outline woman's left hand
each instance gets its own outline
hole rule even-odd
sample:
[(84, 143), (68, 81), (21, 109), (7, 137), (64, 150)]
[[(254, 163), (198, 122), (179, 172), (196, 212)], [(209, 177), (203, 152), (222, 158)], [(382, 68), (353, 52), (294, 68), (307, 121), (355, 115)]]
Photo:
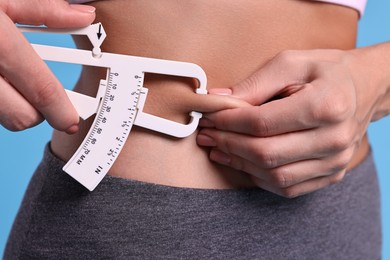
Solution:
[(389, 103), (386, 83), (383, 78), (384, 73), (372, 64), (381, 60), (380, 55), (373, 55), (374, 47), (349, 51), (331, 50), (285, 51), (279, 54), (253, 75), (241, 83), (228, 89), (211, 89), (210, 94), (227, 94), (244, 100), (253, 106), (223, 110), (213, 113), (205, 114), (201, 122), (202, 129), (197, 138), (198, 145), (212, 147), (209, 158), (216, 162), (250, 174), (257, 186), (285, 197), (294, 197), (317, 190), (342, 180), (349, 164), (364, 136), (370, 122), (383, 116), (389, 111), (381, 108), (382, 104)]

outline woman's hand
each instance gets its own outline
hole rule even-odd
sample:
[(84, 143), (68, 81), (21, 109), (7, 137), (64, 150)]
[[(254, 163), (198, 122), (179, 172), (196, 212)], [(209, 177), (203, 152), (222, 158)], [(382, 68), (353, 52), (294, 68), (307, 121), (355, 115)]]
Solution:
[(327, 186), (343, 179), (349, 164), (364, 136), (370, 121), (389, 113), (388, 81), (385, 75), (386, 66), (379, 64), (382, 60), (378, 47), (371, 47), (366, 49), (350, 51), (326, 50), (296, 51), (285, 51), (278, 55), (252, 76), (243, 82), (229, 89), (211, 89), (209, 93), (229, 95), (245, 100), (253, 106), (225, 110), (204, 115), (201, 124), (203, 128), (196, 139), (199, 145), (212, 147), (209, 159), (250, 174), (257, 185), (262, 188), (286, 197), (295, 197)]
[(0, 46), (0, 124), (6, 128), (14, 131), (23, 130), (39, 123), (45, 118), (56, 129), (72, 133), (76, 132), (79, 118), (77, 113), (68, 99), (63, 87), (36, 53), (28, 42), (18, 30), (14, 23), (37, 25), (43, 24), (53, 28), (82, 27), (91, 24), (95, 17), (94, 8), (90, 6), (76, 5), (69, 5), (65, 0), (20, 0), (16, 1), (8, 0), (0, 0), (0, 33), (1, 37)]

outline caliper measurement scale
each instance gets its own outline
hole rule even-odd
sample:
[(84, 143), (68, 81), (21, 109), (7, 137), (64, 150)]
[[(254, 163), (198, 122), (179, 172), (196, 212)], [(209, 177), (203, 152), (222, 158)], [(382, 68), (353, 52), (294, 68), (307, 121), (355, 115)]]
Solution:
[[(142, 86), (142, 76), (137, 75), (133, 76), (125, 71), (108, 69), (107, 80), (101, 80), (99, 88), (105, 89), (105, 93), (100, 99), (100, 109), (98, 109), (95, 119), (85, 139), (80, 147), (64, 167), (63, 170), (83, 184), (90, 183), (92, 184), (88, 188), (92, 191), (97, 184), (91, 182), (91, 172), (98, 184), (115, 161), (128, 137), (137, 114), (137, 107)], [(137, 88), (118, 88), (118, 84), (121, 87), (120, 80), (125, 80)]]
[(101, 24), (95, 24), (88, 27), (74, 30), (56, 30), (38, 27), (19, 27), (22, 32), (43, 32), (87, 35), (94, 47), (92, 51), (32, 44), (35, 51), (45, 60), (105, 68), (107, 69), (106, 79), (100, 80), (96, 97), (92, 97), (71, 91), (67, 91), (69, 97), (82, 119), (86, 119), (96, 113), (94, 121), (88, 133), (80, 146), (72, 157), (62, 169), (91, 191), (99, 184), (113, 164), (121, 151), (134, 124), (146, 128), (176, 137), (187, 137), (195, 131), (202, 115), (197, 112), (190, 112), (191, 118), (189, 124), (182, 124), (142, 112), (147, 97), (148, 89), (143, 87), (145, 73), (151, 73), (196, 78), (199, 84), (196, 93), (201, 94), (207, 94), (206, 85), (206, 76), (203, 70), (197, 65), (190, 63), (123, 55), (101, 52), (100, 46), (106, 36)]

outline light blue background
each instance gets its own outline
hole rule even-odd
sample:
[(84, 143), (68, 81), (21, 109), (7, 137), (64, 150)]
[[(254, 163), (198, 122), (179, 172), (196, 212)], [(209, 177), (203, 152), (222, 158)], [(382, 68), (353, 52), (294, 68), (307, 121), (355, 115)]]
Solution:
[[(51, 129), (46, 122), (39, 126), (23, 132), (15, 133), (11, 133), (0, 127), (0, 256), (2, 256), (7, 237), (16, 214), (24, 192), (32, 173), (41, 159), (44, 146), (50, 138)], [(372, 124), (369, 129), (369, 132), (379, 173), (382, 194), (384, 247), (383, 248), (383, 259), (390, 259), (390, 168), (390, 158), (389, 149), (385, 149), (390, 146), (390, 117)], [(370, 0), (364, 16), (360, 23), (358, 46), (366, 46), (381, 42), (390, 40), (390, 1), (386, 0)], [(65, 87), (70, 88), (77, 79), (80, 67), (74, 66), (66, 66), (62, 64), (51, 63), (50, 65)], [(28, 36), (32, 42), (54, 45), (73, 47), (70, 36), (47, 36)], [(375, 64), (366, 64), (369, 66), (375, 66)]]

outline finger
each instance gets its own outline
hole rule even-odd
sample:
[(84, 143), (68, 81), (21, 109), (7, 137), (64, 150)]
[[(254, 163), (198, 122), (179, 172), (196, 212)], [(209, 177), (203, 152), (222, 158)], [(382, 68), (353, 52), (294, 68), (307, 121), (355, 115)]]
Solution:
[[(226, 131), (230, 131), (263, 137), (278, 135), (286, 133), (305, 130), (330, 124), (343, 122), (348, 118), (355, 109), (355, 102), (341, 94), (341, 89), (336, 96), (332, 90), (326, 89), (330, 84), (334, 86), (338, 83), (325, 79), (321, 79), (299, 86), (295, 86), (295, 94), (257, 106), (242, 109), (240, 108), (232, 110), (221, 111), (214, 113), (206, 114), (204, 117), (213, 122), (215, 128)], [(349, 96), (354, 95), (351, 92)]]
[(231, 132), (225, 132), (212, 129), (202, 129), (197, 136), (197, 143), (202, 146), (215, 147), (227, 154), (232, 154), (248, 160), (262, 168), (270, 169), (298, 161), (323, 158), (336, 153), (349, 149), (355, 145), (357, 141), (353, 139), (353, 135), (348, 134), (348, 129), (344, 130), (345, 134), (339, 133), (335, 128), (331, 131), (326, 128), (319, 128), (319, 129), (297, 132), (281, 135), (265, 138), (248, 136)]
[(215, 94), (229, 94), (245, 100), (252, 105), (259, 105), (264, 103), (279, 95), (290, 91), (292, 86), (298, 85), (302, 85), (311, 81), (318, 72), (317, 66), (319, 62), (332, 63), (339, 60), (342, 54), (342, 51), (334, 50), (335, 51), (311, 50), (300, 51), (289, 50), (283, 51), (277, 55), (252, 75), (238, 84), (235, 85), (228, 88), (212, 89), (208, 93)]
[(321, 177), (313, 179), (300, 183), (296, 185), (285, 188), (277, 188), (269, 183), (258, 178), (253, 178), (253, 180), (257, 186), (263, 189), (279, 195), (288, 198), (293, 198), (319, 190), (329, 186), (335, 184), (339, 183), (344, 177), (346, 173), (346, 169), (335, 174), (329, 176)]
[(210, 160), (219, 164), (223, 165), (228, 166), (236, 170), (244, 172), (257, 177), (260, 178), (265, 178), (260, 174), (264, 172), (262, 168), (250, 161), (244, 158), (237, 156), (233, 154), (227, 154), (221, 151), (217, 148), (213, 148), (215, 149), (211, 149), (209, 156)]
[(320, 177), (329, 176), (346, 169), (352, 157), (353, 150), (348, 150), (323, 159), (318, 159), (301, 161), (285, 165), (271, 169), (265, 169), (258, 166), (246, 159), (232, 154), (229, 155), (222, 152), (217, 149), (212, 149), (210, 153), (210, 159), (215, 162), (247, 173), (268, 183), (274, 187), (281, 189), (296, 185), (303, 182)]
[[(249, 122), (241, 119), (240, 123), (247, 127), (247, 133), (256, 136), (272, 136), (301, 131), (343, 122), (350, 114), (354, 110), (355, 102), (349, 107), (348, 99), (343, 99), (339, 90), (339, 95), (333, 95), (332, 89), (328, 88), (331, 85), (336, 86), (337, 83), (324, 79), (320, 79), (300, 86), (295, 86), (295, 93), (262, 105), (252, 112), (252, 118), (248, 118)], [(229, 122), (224, 124), (231, 128), (235, 128), (231, 118), (227, 118), (225, 114), (225, 118), (221, 119)]]
[(251, 105), (244, 101), (240, 99), (229, 96), (211, 95), (202, 95), (191, 93), (190, 97), (189, 95), (181, 95), (180, 98), (185, 101), (185, 103), (189, 110), (193, 111), (204, 112), (206, 113), (232, 109), (242, 107), (252, 107)]
[(95, 18), (95, 7), (84, 5), (69, 5), (66, 1), (60, 0), (33, 1), (33, 0), (20, 0), (18, 1), (7, 1), (8, 4), (5, 9), (7, 14), (12, 20), (13, 22), (25, 24), (39, 25), (43, 24), (49, 27), (61, 28), (80, 27), (86, 26), (92, 23)]
[(36, 125), (41, 122), (43, 119), (39, 112), (32, 107), (20, 94), (1, 77), (0, 78), (0, 92), (2, 93), (0, 96), (0, 124), (9, 130), (14, 131), (19, 131)]
[(310, 98), (312, 85), (309, 83), (300, 87), (299, 93), (291, 96), (269, 102), (259, 106), (248, 107), (221, 111), (214, 113), (206, 114), (204, 117), (213, 122), (215, 128), (226, 131), (230, 131), (240, 133), (256, 136), (263, 137), (271, 136), (291, 132), (305, 130), (319, 126), (320, 122), (315, 117), (313, 106), (314, 101)]
[[(311, 66), (309, 66), (309, 62), (306, 56), (300, 54), (296, 51), (284, 51), (271, 60), (251, 76), (238, 84), (230, 87), (232, 95), (245, 100), (252, 105), (257, 105), (262, 104), (280, 93), (286, 86), (301, 85), (307, 83), (311, 79), (309, 78)], [(215, 93), (219, 90), (215, 90), (211, 90), (210, 93)], [(229, 92), (226, 90), (220, 90), (223, 92)]]
[(67, 96), (64, 89), (46, 65), (35, 52), (32, 47), (17, 29), (12, 22), (7, 16), (0, 12), (0, 33), (6, 36), (13, 41), (3, 41), (0, 45), (0, 75), (2, 75), (23, 95), (26, 100), (42, 114), (53, 127), (59, 130), (71, 132), (76, 131), (75, 127), (78, 123), (79, 118), (77, 113)]
[[(210, 159), (214, 161), (247, 173), (251, 174), (252, 179), (257, 186), (271, 192), (287, 198), (292, 198), (318, 190), (341, 181), (345, 174), (345, 162), (341, 159), (343, 155), (339, 158), (335, 157), (330, 159), (328, 163), (334, 163), (334, 167), (328, 169), (326, 162), (319, 160), (312, 160), (298, 163), (270, 171), (261, 169), (251, 162), (237, 156), (225, 154), (215, 149), (213, 149), (210, 154)], [(315, 173), (312, 169), (316, 169)]]

